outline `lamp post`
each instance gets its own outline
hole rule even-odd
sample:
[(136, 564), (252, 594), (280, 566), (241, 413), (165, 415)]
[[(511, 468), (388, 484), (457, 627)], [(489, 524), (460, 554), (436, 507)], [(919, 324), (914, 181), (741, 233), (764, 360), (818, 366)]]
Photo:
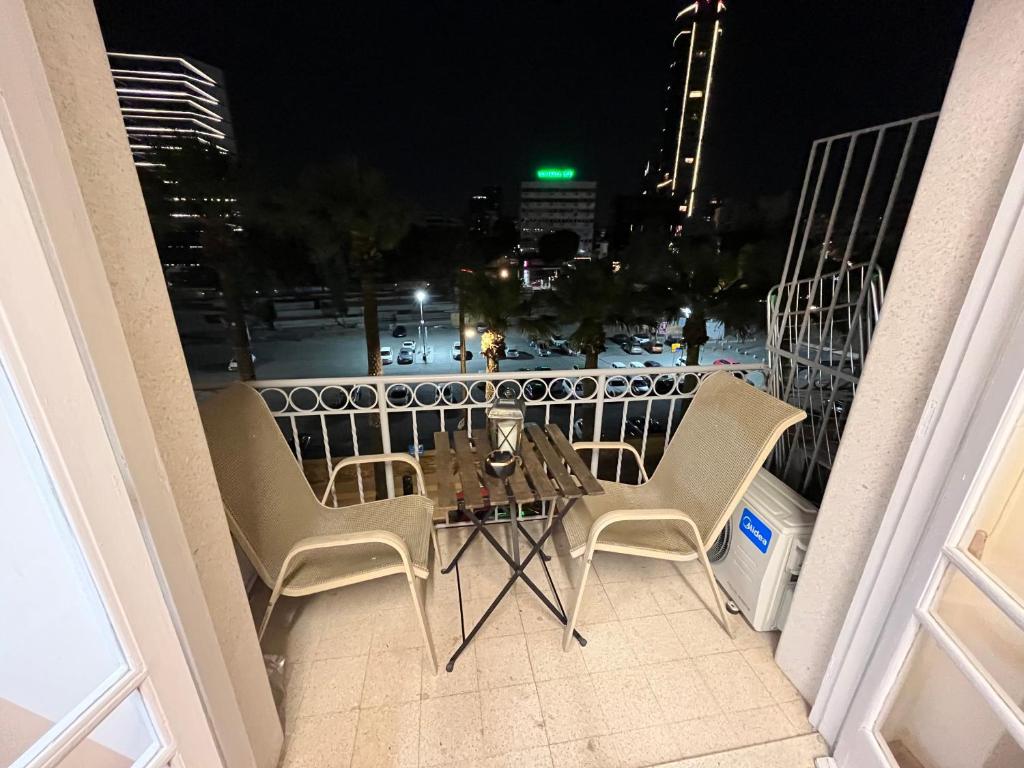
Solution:
[(423, 289), (418, 289), (415, 293), (415, 298), (419, 304), (420, 316), (420, 337), (423, 359), (426, 364), (427, 361), (427, 342), (428, 344), (427, 331), (424, 319), (423, 305), (428, 296)]

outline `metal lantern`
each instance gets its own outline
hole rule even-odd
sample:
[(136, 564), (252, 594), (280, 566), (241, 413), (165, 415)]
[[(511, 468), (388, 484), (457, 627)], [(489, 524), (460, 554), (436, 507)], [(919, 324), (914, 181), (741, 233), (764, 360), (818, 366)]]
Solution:
[(519, 400), (509, 397), (498, 397), (487, 413), (488, 431), (493, 451), (506, 451), (517, 456), (524, 421), (524, 411)]

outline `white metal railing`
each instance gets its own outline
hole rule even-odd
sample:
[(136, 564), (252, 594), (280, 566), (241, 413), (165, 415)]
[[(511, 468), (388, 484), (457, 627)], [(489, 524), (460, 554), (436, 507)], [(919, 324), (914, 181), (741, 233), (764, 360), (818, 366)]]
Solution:
[[(645, 467), (661, 457), (647, 451), (653, 435), (670, 437), (689, 401), (710, 374), (727, 370), (763, 389), (767, 378), (767, 366), (760, 364), (727, 365), (633, 369), (596, 369), (561, 371), (521, 371), (487, 374), (410, 375), (253, 381), (251, 385), (260, 393), (280, 425), (299, 462), (323, 459), (328, 477), (338, 459), (373, 452), (407, 451), (415, 456), (433, 448), (433, 433), (484, 427), (486, 411), (498, 392), (523, 399), (528, 420), (558, 424), (572, 441), (616, 440), (634, 442)], [(388, 496), (395, 496), (394, 478), (389, 465), (386, 475)], [(622, 451), (617, 452), (614, 480), (622, 478)], [(362, 476), (355, 473), (360, 499), (365, 500)], [(591, 469), (598, 472), (598, 455), (594, 452)]]

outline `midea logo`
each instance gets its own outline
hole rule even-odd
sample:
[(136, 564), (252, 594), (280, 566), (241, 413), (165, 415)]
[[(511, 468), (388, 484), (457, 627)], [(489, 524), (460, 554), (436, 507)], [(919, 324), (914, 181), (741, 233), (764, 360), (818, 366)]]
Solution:
[(744, 516), (741, 520), (741, 527), (747, 534), (755, 538), (766, 548), (768, 544), (768, 540), (764, 535), (754, 524), (749, 516)]

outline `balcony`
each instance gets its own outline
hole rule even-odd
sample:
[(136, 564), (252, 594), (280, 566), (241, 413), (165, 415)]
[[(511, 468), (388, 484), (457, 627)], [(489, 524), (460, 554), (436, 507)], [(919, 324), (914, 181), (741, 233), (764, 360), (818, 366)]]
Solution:
[[(735, 637), (730, 639), (715, 619), (713, 598), (698, 564), (648, 560), (601, 552), (596, 555), (580, 627), (589, 643), (561, 651), (562, 626), (521, 583), (503, 600), (449, 674), (443, 664), (508, 579), (508, 566), (479, 537), (467, 550), (458, 573), (443, 574), (435, 557), (426, 591), (426, 610), (442, 669), (434, 676), (402, 575), (279, 603), (263, 641), (263, 652), (285, 658), (283, 713), (286, 741), (282, 766), (328, 765), (461, 766), (701, 766), (723, 752), (765, 766), (808, 766), (827, 749), (807, 721), (807, 705), (772, 660), (778, 633), (757, 633), (738, 615), (730, 617)], [(319, 497), (337, 460), (352, 454), (409, 450), (425, 471), (428, 495), (436, 488), (433, 433), (482, 427), (493, 392), (511, 390), (525, 401), (527, 420), (557, 424), (572, 441), (623, 440), (635, 447), (646, 469), (652, 472), (689, 402), (709, 374), (725, 369), (756, 384), (763, 384), (764, 365), (449, 375), (443, 379), (409, 376), (255, 382)], [(375, 498), (375, 482), (397, 496), (411, 490), (410, 470), (396, 463), (381, 483), (371, 468), (339, 478), (330, 496), (338, 506)], [(580, 564), (569, 556), (563, 532), (555, 530), (549, 570), (564, 605), (574, 600)], [(637, 479), (636, 461), (626, 451), (588, 458), (598, 477), (630, 483)], [(468, 538), (471, 526), (454, 513), (436, 519), (445, 564)], [(270, 592), (261, 584), (251, 592), (254, 618), (261, 617)], [(539, 585), (547, 583), (537, 560), (526, 569)], [(524, 523), (536, 536), (544, 525), (540, 519)], [(510, 525), (494, 526), (497, 537), (509, 537)], [(538, 517), (544, 512), (539, 503), (523, 514)]]

